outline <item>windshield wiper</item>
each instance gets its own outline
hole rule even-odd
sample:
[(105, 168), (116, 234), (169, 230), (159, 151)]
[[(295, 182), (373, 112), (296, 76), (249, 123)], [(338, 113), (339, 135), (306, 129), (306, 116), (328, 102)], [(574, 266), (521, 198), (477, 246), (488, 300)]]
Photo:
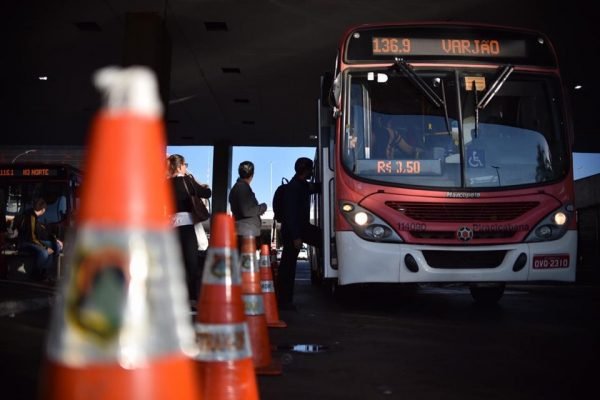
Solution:
[(438, 96), (420, 76), (415, 73), (413, 69), (403, 58), (395, 57), (394, 67), (405, 74), (409, 79), (428, 99), (432, 104), (439, 108), (443, 105), (447, 131), (448, 131), (449, 135), (451, 130), (449, 121), (443, 82), (441, 82), (441, 87), (443, 99)]
[(402, 58), (396, 57), (394, 65), (409, 78), (414, 85), (421, 90), (423, 94), (427, 97), (432, 104), (439, 108), (440, 106), (445, 105), (444, 101), (417, 75), (409, 64)]
[(488, 90), (477, 104), (477, 109), (481, 110), (484, 109), (491, 100), (500, 89), (504, 83), (508, 78), (513, 71), (515, 66), (510, 65), (506, 65), (501, 72), (497, 78)]
[(472, 83), (472, 89), (474, 93), (474, 102), (475, 120), (474, 133), (474, 137), (477, 138), (478, 136), (479, 117), (478, 98), (477, 90), (475, 80), (473, 80)]
[(444, 83), (440, 78), (435, 78), (439, 80), (441, 88), (443, 102), (444, 108), (444, 113), (446, 128), (446, 130), (450, 136), (452, 135), (451, 130), (450, 124), (447, 107)]
[(477, 96), (477, 92), (475, 82), (474, 80), (472, 84), (474, 93), (475, 109), (475, 128), (474, 126), (475, 134), (476, 138), (478, 134), (479, 116), (479, 111), (484, 109), (488, 105), (491, 100), (496, 94), (514, 70), (514, 66), (510, 65), (505, 65), (498, 77), (496, 79), (482, 98), (478, 102)]

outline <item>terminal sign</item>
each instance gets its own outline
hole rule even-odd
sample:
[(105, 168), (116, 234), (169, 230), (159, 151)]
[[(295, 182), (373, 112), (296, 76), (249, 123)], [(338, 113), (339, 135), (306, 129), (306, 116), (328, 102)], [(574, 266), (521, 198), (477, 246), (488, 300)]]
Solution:
[(372, 42), (372, 55), (379, 55), (402, 56), (404, 55), (437, 56), (483, 56), (494, 57), (498, 56), (511, 57), (524, 57), (526, 53), (525, 41), (519, 40), (474, 39), (466, 39), (438, 38), (434, 39), (424, 38), (380, 37), (373, 37)]
[(58, 171), (56, 169), (48, 168), (0, 168), (0, 177), (35, 177), (54, 176), (58, 175)]

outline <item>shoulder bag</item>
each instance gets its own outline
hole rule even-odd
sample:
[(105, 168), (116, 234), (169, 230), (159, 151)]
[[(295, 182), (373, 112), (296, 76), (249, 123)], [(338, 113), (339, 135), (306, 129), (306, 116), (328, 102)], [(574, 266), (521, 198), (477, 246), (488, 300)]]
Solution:
[(209, 212), (202, 199), (198, 197), (194, 194), (190, 193), (186, 181), (186, 177), (183, 177), (183, 181), (184, 187), (190, 199), (192, 206), (192, 210), (191, 212), (193, 216), (194, 223), (202, 222), (208, 220), (210, 216)]

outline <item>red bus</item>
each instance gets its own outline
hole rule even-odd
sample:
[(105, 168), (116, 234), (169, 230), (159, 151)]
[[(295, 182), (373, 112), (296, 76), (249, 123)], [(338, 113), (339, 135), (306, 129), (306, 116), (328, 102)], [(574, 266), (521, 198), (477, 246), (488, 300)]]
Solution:
[(18, 237), (18, 229), (14, 229), (13, 221), (27, 209), (31, 207), (34, 200), (41, 197), (47, 201), (47, 208), (45, 213), (39, 217), (39, 221), (44, 224), (49, 232), (64, 241), (66, 233), (73, 223), (75, 214), (78, 210), (79, 198), (79, 189), (82, 179), (82, 171), (75, 167), (67, 164), (53, 163), (11, 163), (9, 164), (0, 164), (0, 218), (4, 218), (0, 225), (3, 229), (0, 233), (0, 278), (8, 277), (12, 279), (21, 276), (15, 269), (27, 260), (25, 269), (29, 268), (33, 259), (31, 255), (23, 254), (17, 249)]
[(314, 280), (330, 279), (339, 285), (376, 282), (417, 283), (467, 283), (475, 300), (493, 302), (501, 298), (506, 282), (553, 281), (575, 281), (577, 236), (571, 152), (573, 131), (555, 52), (548, 38), (540, 32), (488, 25), (433, 22), (363, 25), (347, 30), (341, 41), (332, 77), (322, 79), (322, 94), (319, 104), (319, 143), (317, 151), (317, 176), (323, 183), (322, 194), (314, 200), (314, 217), (325, 233), (323, 251), (312, 255), (311, 273)]

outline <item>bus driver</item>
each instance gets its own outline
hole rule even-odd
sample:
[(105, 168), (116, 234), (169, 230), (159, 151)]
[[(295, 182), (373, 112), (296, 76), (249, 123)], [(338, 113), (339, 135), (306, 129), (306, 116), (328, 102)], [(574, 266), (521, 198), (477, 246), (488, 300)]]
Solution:
[[(382, 125), (384, 132), (383, 137), (386, 143), (385, 152), (386, 159), (396, 159), (413, 158), (418, 159), (423, 152), (422, 148), (418, 147), (418, 135), (413, 131), (409, 131), (406, 127), (400, 126), (399, 122), (392, 117), (385, 119)], [(380, 134), (377, 138), (378, 140), (383, 136)]]

